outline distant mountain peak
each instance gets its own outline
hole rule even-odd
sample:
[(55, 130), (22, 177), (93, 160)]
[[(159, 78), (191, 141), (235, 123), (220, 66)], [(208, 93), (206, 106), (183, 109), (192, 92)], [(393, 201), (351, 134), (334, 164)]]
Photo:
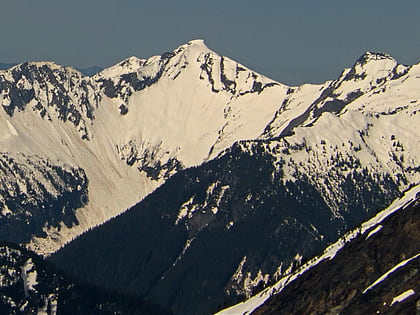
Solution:
[[(20, 78), (22, 74), (23, 75), (31, 77), (30, 73), (42, 73), (44, 74), (50, 72), (64, 72), (75, 75), (75, 76), (80, 77), (82, 76), (82, 72), (74, 67), (72, 66), (64, 66), (51, 61), (37, 61), (35, 62), (24, 62), (13, 66), (5, 70), (6, 71)], [(32, 75), (32, 79), (34, 79), (33, 74)]]
[(194, 39), (185, 44), (180, 45), (175, 51), (176, 51), (180, 49), (190, 49), (192, 48), (204, 50), (209, 50), (209, 49), (204, 40), (205, 39)]
[(393, 71), (395, 67), (399, 65), (397, 61), (391, 56), (387, 54), (383, 53), (367, 51), (362, 56), (358, 58), (353, 66), (350, 71), (363, 77), (367, 75), (374, 77), (381, 77), (386, 76)]
[(398, 61), (388, 54), (368, 51), (358, 58), (352, 67), (345, 70), (344, 75), (344, 81), (362, 80), (369, 82), (375, 85), (390, 79), (397, 79), (407, 73), (410, 67), (398, 63)]
[(187, 43), (190, 45), (201, 45), (206, 46), (204, 39), (195, 39), (190, 41)]
[(396, 62), (396, 61), (393, 57), (388, 54), (382, 53), (380, 52), (366, 51), (364, 54), (357, 59), (356, 64), (364, 65), (371, 61), (386, 60)]
[(35, 62), (25, 62), (17, 65), (12, 68), (12, 69), (17, 68), (23, 68), (27, 66), (30, 66), (38, 68), (47, 67), (53, 70), (64, 68), (63, 66), (57, 64), (57, 63), (50, 61), (37, 61)]
[(144, 65), (146, 61), (145, 59), (141, 59), (137, 57), (133, 56), (132, 56), (125, 59), (113, 66), (107, 68), (103, 70), (98, 73), (99, 76), (108, 77), (112, 77), (119, 76), (124, 74), (131, 73), (137, 71), (140, 67)]
[(166, 61), (174, 56), (186, 54), (190, 57), (186, 58), (191, 60), (196, 59), (199, 54), (204, 53), (212, 52), (205, 44), (203, 39), (197, 39), (181, 45), (173, 51), (164, 53), (160, 55), (152, 56), (146, 59), (142, 59), (135, 56), (128, 57), (115, 65), (105, 69), (98, 73), (101, 77), (117, 77), (126, 74), (142, 71), (144, 72), (146, 68), (146, 72), (150, 72), (150, 66), (156, 66), (159, 68), (166, 63), (161, 61)]

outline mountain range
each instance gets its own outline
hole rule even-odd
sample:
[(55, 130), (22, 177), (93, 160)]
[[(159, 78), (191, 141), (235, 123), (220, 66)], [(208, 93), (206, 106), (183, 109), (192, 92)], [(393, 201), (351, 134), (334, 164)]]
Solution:
[[(95, 65), (96, 66), (92, 66), (84, 68), (78, 67), (74, 69), (76, 69), (84, 75), (87, 76), (92, 76), (103, 70), (103, 68), (99, 66)], [(15, 66), (19, 64), (20, 63), (4, 63), (0, 62), (0, 70), (6, 70)]]
[(146, 59), (131, 57), (92, 76), (86, 76), (77, 70), (50, 62), (28, 62), (0, 71), (0, 143), (1, 147), (0, 172), (0, 234), (3, 240), (24, 244), (39, 254), (50, 255), (49, 261), (67, 274), (97, 286), (139, 299), (146, 299), (177, 314), (206, 314), (248, 298), (258, 291), (296, 270), (342, 236), (373, 216), (420, 181), (419, 121), (420, 107), (420, 65), (404, 66), (387, 54), (367, 52), (335, 79), (318, 85), (308, 84), (292, 87), (276, 82), (210, 50), (202, 40), (195, 40), (164, 54)]

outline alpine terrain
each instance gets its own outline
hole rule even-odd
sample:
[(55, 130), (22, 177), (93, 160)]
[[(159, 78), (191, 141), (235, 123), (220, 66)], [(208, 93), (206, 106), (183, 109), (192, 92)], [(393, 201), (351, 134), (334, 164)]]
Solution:
[(293, 271), (304, 262), (321, 253), (325, 247), (386, 207), (406, 190), (419, 183), (418, 123), (419, 119), (418, 87), (420, 76), (420, 66), (402, 66), (387, 54), (365, 53), (352, 67), (343, 71), (339, 78), (321, 85), (307, 85), (287, 88), (286, 94), (261, 134), (256, 139), (238, 141), (201, 165), (179, 171), (141, 202), (117, 218), (83, 235), (52, 256), (51, 260), (67, 272), (80, 277), (94, 284), (152, 300), (178, 314), (207, 314), (242, 300)]
[[(420, 65), (404, 66), (387, 54), (366, 52), (337, 78), (319, 85), (309, 84), (292, 87), (273, 81), (209, 49), (202, 40), (194, 40), (170, 52), (147, 59), (129, 58), (92, 76), (86, 76), (74, 69), (49, 62), (24, 63), (0, 72), (0, 143), (1, 147), (0, 172), (0, 233), (4, 240), (24, 244), (39, 254), (49, 255), (48, 260), (64, 273), (105, 290), (151, 302), (176, 314), (209, 314), (242, 301), (298, 270), (301, 265), (322, 254), (326, 247), (374, 216), (420, 182)], [(385, 261), (372, 277), (397, 260)]]
[(3, 220), (7, 221), (0, 229), (0, 234), (8, 236), (10, 230), (19, 230), (19, 235), (10, 235), (7, 240), (27, 243), (39, 253), (49, 254), (80, 233), (122, 212), (143, 198), (178, 170), (199, 164), (216, 155), (237, 140), (257, 138), (271, 120), (287, 93), (288, 87), (275, 82), (209, 50), (200, 39), (181, 46), (172, 52), (144, 60), (132, 57), (91, 77), (86, 77), (73, 68), (60, 66), (50, 62), (32, 62), (21, 64), (0, 72), (0, 142), (2, 154), (1, 163), (0, 203)]

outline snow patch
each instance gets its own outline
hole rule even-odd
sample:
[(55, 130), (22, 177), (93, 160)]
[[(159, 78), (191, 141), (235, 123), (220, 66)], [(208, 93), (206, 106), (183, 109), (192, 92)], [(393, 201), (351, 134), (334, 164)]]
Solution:
[(391, 301), (391, 306), (395, 304), (395, 303), (399, 303), (405, 300), (416, 293), (415, 292), (413, 289), (410, 289), (393, 298), (392, 303)]
[(380, 231), (383, 227), (382, 225), (379, 225), (374, 229), (367, 235), (366, 239), (368, 239), (373, 235)]
[(29, 291), (34, 291), (35, 289), (34, 287), (38, 284), (37, 279), (37, 272), (34, 263), (33, 263), (31, 258), (29, 258), (21, 268), (21, 277), (23, 281), (25, 296), (29, 296)]
[(185, 218), (189, 213), (192, 205), (194, 201), (194, 197), (191, 197), (189, 200), (182, 204), (179, 210), (177, 218), (175, 222), (175, 225), (178, 225), (179, 221)]
[(399, 263), (385, 273), (375, 281), (362, 292), (364, 294), (368, 291), (374, 287), (378, 284), (385, 280), (388, 276), (400, 268), (406, 265), (406, 264), (420, 256), (420, 253), (416, 255)]
[(247, 258), (245, 255), (239, 264), (235, 272), (231, 278), (232, 280), (236, 282), (240, 282), (243, 278), (243, 267), (246, 262)]

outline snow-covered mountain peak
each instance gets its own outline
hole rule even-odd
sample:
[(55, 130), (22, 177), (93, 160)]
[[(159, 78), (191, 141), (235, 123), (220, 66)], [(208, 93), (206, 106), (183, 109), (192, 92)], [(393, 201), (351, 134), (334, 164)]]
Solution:
[(60, 72), (67, 73), (73, 76), (81, 77), (82, 73), (73, 67), (69, 66), (63, 66), (51, 61), (39, 61), (37, 62), (26, 62), (18, 64), (6, 70), (0, 71), (1, 75), (2, 73), (4, 77), (15, 79), (24, 76), (33, 81), (39, 79), (38, 75), (42, 73), (44, 76), (48, 73), (56, 73)]
[[(132, 56), (123, 60), (115, 65), (105, 69), (98, 73), (94, 78), (107, 78), (120, 77), (120, 76), (132, 73), (137, 73), (144, 77), (156, 75), (162, 67), (164, 67), (169, 59), (173, 58), (178, 59), (181, 57), (187, 57), (191, 63), (201, 53), (207, 53), (211, 50), (207, 47), (202, 39), (196, 39), (198, 40), (193, 40), (176, 48), (173, 52), (167, 52), (160, 55), (152, 56), (146, 59), (142, 59), (135, 56)], [(178, 65), (181, 63), (177, 62), (175, 63)]]
[(130, 56), (132, 57), (127, 58), (115, 65), (105, 69), (100, 72), (94, 76), (95, 78), (104, 77), (110, 78), (119, 76), (130, 73), (135, 72), (142, 66), (143, 66), (146, 61), (145, 59), (141, 59), (134, 56)]
[(54, 74), (54, 75), (58, 81), (65, 80), (71, 77), (74, 78), (82, 78), (84, 75), (80, 71), (75, 68), (71, 66), (66, 66), (60, 65), (54, 62), (48, 61), (38, 61), (34, 62), (26, 62), (18, 64), (6, 70), (0, 71), (5, 77), (14, 79), (18, 78), (25, 77), (32, 82), (34, 81), (45, 82), (49, 81), (54, 77), (50, 74)]
[(387, 54), (381, 53), (369, 52), (365, 52), (362, 56), (358, 58), (353, 67), (344, 72), (345, 75), (344, 80), (347, 81), (359, 81), (364, 80), (369, 83), (377, 80), (376, 84), (383, 82), (388, 79), (394, 79), (400, 76), (408, 67), (399, 64), (394, 58)]
[[(96, 105), (96, 101), (93, 89), (88, 82), (89, 78), (85, 78), (82, 73), (70, 67), (57, 65), (53, 62), (25, 62), (0, 73), (0, 104), (3, 110), (0, 117), (7, 119), (19, 116), (18, 120), (22, 121), (22, 128), (18, 133), (29, 135), (33, 132), (37, 124), (45, 125), (57, 120), (66, 123), (78, 132), (79, 136), (83, 139), (90, 138), (89, 123), (93, 118), (93, 110)], [(17, 124), (16, 119), (11, 125)]]
[(396, 60), (391, 56), (387, 54), (378, 52), (366, 51), (363, 55), (359, 57), (359, 58), (356, 62), (356, 64), (364, 65), (372, 61), (389, 61), (396, 62)]
[[(313, 103), (308, 103), (304, 101), (305, 97), (302, 93), (304, 86), (297, 88), (291, 88), (286, 100), (279, 112), (283, 112), (299, 99), (301, 100), (298, 104), (304, 111), (299, 119), (293, 120), (286, 125), (276, 118), (272, 123), (268, 132), (270, 136), (275, 136), (279, 134), (284, 135), (290, 132), (297, 124), (302, 122), (311, 123), (318, 118), (325, 112), (339, 113), (351, 108), (355, 110), (367, 112), (384, 112), (383, 106), (386, 105), (385, 112), (391, 112), (395, 109), (405, 105), (406, 98), (414, 97), (417, 84), (416, 66), (407, 66), (399, 64), (395, 59), (388, 55), (380, 53), (365, 52), (354, 64), (351, 68), (346, 68), (336, 80), (330, 81), (321, 86), (312, 86), (316, 90), (311, 93), (310, 99)], [(389, 102), (391, 98), (395, 101)], [(382, 104), (384, 100), (386, 104)], [(283, 114), (280, 118), (284, 118)]]
[(180, 45), (177, 49), (174, 50), (175, 55), (176, 54), (180, 52), (190, 51), (207, 52), (211, 51), (207, 46), (204, 40), (202, 39), (194, 39), (196, 40), (192, 40), (185, 44)]
[(24, 67), (25, 65), (34, 67), (39, 68), (47, 67), (52, 70), (56, 70), (64, 68), (63, 66), (57, 64), (57, 63), (50, 61), (37, 61), (35, 62), (27, 62), (16, 65), (13, 69), (20, 68)]
[(208, 49), (206, 44), (205, 43), (204, 39), (195, 39), (190, 41), (189, 41), (187, 45), (190, 45), (201, 46)]

